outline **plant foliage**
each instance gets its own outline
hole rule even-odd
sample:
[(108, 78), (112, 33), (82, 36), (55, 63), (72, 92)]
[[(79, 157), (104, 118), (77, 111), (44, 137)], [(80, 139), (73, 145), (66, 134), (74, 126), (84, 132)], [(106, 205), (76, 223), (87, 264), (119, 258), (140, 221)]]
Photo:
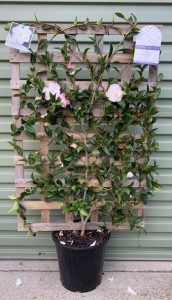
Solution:
[[(155, 138), (155, 130), (153, 126), (156, 120), (157, 109), (155, 102), (160, 93), (160, 89), (156, 86), (152, 87), (147, 86), (144, 90), (139, 89), (141, 85), (147, 81), (144, 75), (145, 67), (140, 65), (134, 66), (129, 83), (121, 80), (123, 70), (120, 65), (114, 61), (115, 55), (127, 49), (122, 48), (123, 42), (139, 32), (136, 17), (132, 15), (127, 19), (120, 13), (115, 14), (130, 25), (129, 31), (125, 33), (112, 22), (111, 26), (115, 28), (122, 38), (118, 45), (109, 42), (109, 50), (105, 54), (100, 47), (101, 41), (91, 36), (91, 42), (98, 55), (97, 63), (92, 63), (89, 58), (89, 47), (81, 50), (80, 44), (75, 38), (67, 33), (71, 28), (78, 28), (85, 31), (89, 25), (108, 27), (102, 20), (93, 24), (87, 19), (82, 23), (78, 23), (77, 18), (69, 29), (63, 30), (60, 26), (47, 24), (38, 24), (45, 30), (55, 29), (55, 35), (48, 41), (40, 39), (37, 52), (31, 51), (30, 70), (26, 81), (17, 96), (21, 99), (20, 109), (26, 108), (30, 110), (30, 115), (21, 117), (21, 126), (11, 125), (12, 135), (14, 139), (11, 144), (29, 167), (33, 169), (31, 177), (34, 187), (26, 190), (17, 197), (13, 198), (14, 203), (13, 207), (21, 216), (27, 225), (27, 222), (21, 200), (25, 197), (35, 193), (46, 196), (46, 201), (59, 201), (63, 203), (63, 213), (69, 212), (76, 216), (80, 216), (82, 227), (82, 234), (84, 234), (86, 224), (93, 210), (98, 209), (99, 213), (111, 215), (113, 225), (119, 225), (127, 221), (133, 229), (140, 220), (134, 213), (134, 207), (141, 202), (145, 203), (151, 192), (159, 186), (153, 176), (157, 168), (156, 163), (149, 162), (151, 154), (159, 148)], [(40, 122), (44, 131), (44, 135), (48, 137), (53, 146), (47, 157), (42, 157), (40, 151), (31, 151), (28, 155), (24, 155), (23, 150), (15, 143), (15, 137), (22, 134), (27, 134), (32, 140), (37, 139), (38, 131), (37, 126)], [(62, 46), (55, 50), (63, 56), (64, 62), (56, 64), (53, 60), (54, 52), (49, 50), (50, 46), (54, 39), (58, 34), (64, 34), (65, 40)], [(48, 87), (42, 76), (43, 74), (37, 67), (37, 60), (44, 64), (47, 73), (49, 82), (57, 83), (60, 87), (60, 95), (57, 95), (57, 91), (47, 91)], [(106, 94), (109, 87), (114, 84), (120, 86), (123, 95), (120, 101), (110, 101)], [(80, 68), (72, 64), (71, 59), (73, 51), (74, 46), (81, 56), (82, 64)], [(78, 82), (82, 75), (83, 69), (89, 82), (88, 87), (80, 88)], [(65, 75), (61, 76), (62, 69)]]

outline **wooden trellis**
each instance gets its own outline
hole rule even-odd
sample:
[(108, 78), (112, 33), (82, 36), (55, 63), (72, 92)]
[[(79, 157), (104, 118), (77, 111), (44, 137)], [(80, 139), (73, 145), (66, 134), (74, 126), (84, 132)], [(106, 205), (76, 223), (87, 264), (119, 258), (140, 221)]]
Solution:
[[(71, 214), (66, 214), (64, 223), (57, 222), (53, 223), (50, 222), (50, 210), (58, 210), (62, 208), (62, 204), (58, 201), (46, 202), (46, 195), (43, 195), (40, 200), (22, 200), (22, 206), (27, 210), (41, 210), (41, 223), (32, 223), (32, 230), (39, 231), (68, 230), (77, 230), (81, 228), (80, 222), (74, 222)], [(20, 116), (27, 116), (31, 113), (29, 109), (20, 109), (20, 98), (13, 95), (18, 93), (25, 80), (21, 80), (20, 66), (30, 62), (30, 53), (21, 53), (15, 49), (11, 49), (10, 55), (11, 71), (12, 106), (12, 115), (16, 126), (21, 126)], [(88, 34), (95, 35), (96, 39), (100, 41), (99, 45), (103, 51), (104, 41), (104, 36), (109, 35), (112, 43), (115, 35), (119, 35), (119, 31), (109, 25), (105, 26), (97, 25), (91, 25), (85, 30), (77, 28), (69, 29), (65, 32), (75, 38), (79, 34)], [(27, 188), (31, 186), (31, 184), (25, 177), (24, 171), (25, 169), (25, 165), (16, 151), (14, 154), (15, 174), (15, 181), (17, 196)], [(122, 72), (121, 81), (130, 81), (132, 61), (132, 55), (127, 53), (115, 54), (112, 61), (118, 62), (122, 67)], [(48, 145), (50, 138), (45, 135), (43, 124), (40, 121), (39, 131), (37, 134), (37, 139), (39, 142), (39, 148), (41, 155), (45, 157), (48, 155), (49, 149)], [(145, 82), (139, 89), (144, 89), (147, 85), (152, 86), (156, 85), (157, 75), (157, 66), (149, 66), (148, 82)], [(96, 229), (100, 225), (104, 225), (104, 223), (98, 221), (98, 213), (96, 209), (92, 213), (90, 221), (87, 225), (87, 229)], [(36, 32), (38, 35), (38, 40), (47, 39), (48, 34), (54, 34), (53, 30), (44, 31), (41, 26), (36, 25)], [(82, 63), (82, 57), (74, 47), (70, 57), (70, 61), (75, 64)], [(16, 144), (22, 148), (24, 141), (31, 139), (25, 135), (21, 135), (16, 137), (15, 138)], [(19, 216), (18, 219), (18, 231), (27, 231), (28, 227)], [(95, 49), (94, 53), (87, 54), (89, 60), (93, 63), (97, 63), (98, 54)], [(123, 48), (133, 49), (133, 41), (132, 38), (124, 41)], [(63, 63), (64, 61), (63, 56), (60, 54), (54, 54), (53, 58), (53, 62)], [(136, 207), (139, 216), (144, 216), (144, 206), (140, 204)], [(90, 83), (89, 81), (83, 80), (76, 83), (82, 88), (86, 88)], [(127, 25), (119, 25), (121, 31), (125, 34), (129, 31), (130, 27)], [(134, 186), (139, 187), (146, 184), (144, 182), (139, 182), (134, 179)], [(45, 66), (40, 62), (38, 60), (37, 64), (40, 70), (45, 70)], [(71, 24), (64, 24), (60, 26), (63, 29), (69, 28)], [(47, 75), (45, 71), (42, 76), (43, 81), (47, 81)], [(128, 229), (128, 224), (125, 224), (118, 229)], [(90, 162), (98, 159), (94, 157), (90, 157)], [(84, 157), (79, 163), (84, 165)], [(107, 223), (107, 227), (111, 227), (111, 223)], [(126, 181), (126, 185), (130, 183), (130, 180)], [(41, 112), (45, 111), (44, 107)], [(157, 27), (161, 29), (161, 25)], [(80, 134), (78, 138), (82, 138)], [(75, 139), (77, 136), (76, 132)]]

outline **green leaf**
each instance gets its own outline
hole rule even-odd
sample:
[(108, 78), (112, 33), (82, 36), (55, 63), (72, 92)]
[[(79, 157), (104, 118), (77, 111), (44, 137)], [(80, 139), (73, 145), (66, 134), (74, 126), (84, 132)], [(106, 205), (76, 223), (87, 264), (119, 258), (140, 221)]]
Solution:
[(140, 221), (141, 221), (142, 217), (135, 216), (137, 217), (131, 216), (133, 217), (129, 220), (130, 230), (133, 230)]
[(79, 212), (81, 215), (86, 217), (88, 214), (86, 210), (82, 208), (82, 209), (79, 210)]
[(10, 213), (11, 212), (17, 212), (19, 208), (19, 205), (17, 201), (16, 200), (8, 212)]
[(133, 19), (131, 15), (127, 20), (128, 23), (132, 25), (133, 25)]
[(83, 52), (82, 57), (83, 55), (83, 60), (87, 59), (86, 58), (87, 52), (88, 52), (90, 48), (86, 48)]
[(23, 156), (23, 149), (19, 146), (13, 141), (12, 142), (8, 142), (9, 144), (13, 146), (14, 150), (16, 150), (19, 155), (22, 156)]
[(73, 156), (69, 155), (63, 158), (65, 159), (63, 160), (68, 161), (72, 161), (73, 160)]
[(103, 188), (100, 186), (101, 187), (94, 188), (94, 192), (98, 193), (101, 192), (102, 192)]
[(80, 25), (78, 26), (79, 28), (80, 29), (84, 31), (85, 30), (87, 30), (87, 25), (85, 24)]
[(37, 54), (32, 52), (30, 56), (30, 61), (32, 65), (33, 63), (33, 66), (36, 62)]
[(132, 13), (131, 14), (131, 15), (133, 19), (133, 23), (136, 24), (137, 23), (137, 19), (135, 15)]
[(4, 25), (4, 29), (5, 31), (9, 31), (10, 29), (11, 23), (8, 23)]
[(17, 128), (17, 127), (13, 122), (11, 125), (11, 130), (14, 134), (16, 132)]
[(28, 156), (28, 161), (29, 165), (34, 165), (38, 157), (39, 156), (35, 155), (35, 153), (30, 152)]
[(39, 22), (38, 19), (35, 12), (34, 11), (34, 15), (36, 22), (40, 23)]
[(77, 16), (76, 16), (73, 21), (73, 24), (76, 25), (77, 25), (78, 21)]
[(112, 27), (121, 35), (123, 35), (123, 30), (119, 27)]
[(117, 12), (114, 14), (120, 18), (124, 19), (125, 21), (125, 16), (121, 13), (119, 12)]
[(101, 25), (103, 22), (103, 18), (100, 18), (96, 23), (97, 25)]
[(44, 125), (44, 129), (47, 136), (52, 137), (52, 131), (49, 127), (45, 126)]
[(42, 24), (42, 29), (46, 31), (48, 30), (52, 30), (54, 27), (54, 25), (48, 24)]
[(83, 145), (78, 145), (77, 148), (77, 153), (80, 153), (81, 150), (83, 150)]
[(27, 134), (33, 138), (36, 138), (36, 132), (34, 127), (30, 125), (26, 124), (25, 125), (25, 130), (26, 134)]
[(35, 110), (34, 104), (30, 102), (28, 102), (27, 105), (28, 108), (32, 110)]
[(11, 200), (17, 200), (18, 198), (18, 196), (14, 195), (10, 195), (7, 197)]
[(43, 173), (45, 170), (44, 165), (40, 164), (36, 165), (35, 166), (35, 170), (39, 173)]
[(54, 31), (57, 33), (59, 33), (63, 30), (59, 27), (61, 26), (58, 26), (56, 23), (54, 26)]
[(47, 49), (48, 43), (49, 42), (45, 39), (41, 39), (39, 42), (38, 47), (40, 49)]
[(86, 18), (84, 22), (86, 24), (90, 23), (89, 22), (89, 18)]
[(163, 80), (164, 76), (162, 73), (159, 73), (157, 77), (157, 81), (160, 82)]
[(109, 53), (108, 52), (108, 57), (112, 57), (111, 56), (113, 52), (113, 46), (114, 45), (110, 44)]

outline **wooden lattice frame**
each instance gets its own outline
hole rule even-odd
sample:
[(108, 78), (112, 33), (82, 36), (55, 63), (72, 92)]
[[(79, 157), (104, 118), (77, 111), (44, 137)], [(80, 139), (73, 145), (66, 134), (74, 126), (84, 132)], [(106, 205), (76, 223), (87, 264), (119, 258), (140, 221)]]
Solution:
[[(81, 222), (75, 223), (71, 214), (67, 213), (65, 216), (65, 223), (50, 223), (49, 218), (50, 214), (50, 210), (58, 210), (62, 208), (62, 203), (55, 201), (48, 203), (45, 200), (45, 194), (41, 200), (32, 200), (22, 201), (22, 206), (27, 210), (41, 210), (41, 223), (32, 223), (32, 230), (37, 231), (69, 230), (81, 230)], [(20, 79), (20, 64), (29, 63), (30, 61), (30, 54), (24, 54), (15, 49), (10, 49), (11, 76), (12, 104), (12, 114), (15, 125), (20, 127), (20, 116), (25, 116), (29, 115), (29, 109), (20, 109), (20, 98), (13, 95), (18, 93), (24, 81)], [(101, 47), (103, 50), (103, 41), (104, 35), (108, 35), (112, 36), (112, 41), (114, 35), (119, 35), (119, 31), (111, 26), (92, 25), (88, 25), (87, 30), (83, 30), (76, 28), (69, 29), (65, 32), (74, 37), (78, 34), (94, 34), (97, 40), (101, 40)], [(16, 194), (19, 195), (28, 187), (30, 187), (30, 183), (24, 177), (24, 164), (16, 151), (14, 153), (15, 175)], [(132, 62), (132, 58), (131, 54), (121, 53), (123, 54), (116, 54), (113, 58), (114, 62), (119, 62), (122, 66), (123, 70), (122, 75), (122, 81), (129, 81), (130, 77)], [(40, 131), (37, 135), (37, 139), (41, 142), (39, 148), (42, 156), (47, 156), (49, 150), (48, 148), (49, 138), (45, 136), (42, 124), (40, 123)], [(146, 88), (147, 84), (150, 86), (155, 86), (157, 79), (157, 66), (151, 66), (150, 64), (149, 69), (148, 82), (140, 87), (142, 89)], [(104, 225), (104, 223), (98, 221), (98, 213), (96, 209), (92, 213), (90, 221), (87, 225), (87, 229), (97, 229), (99, 225)], [(44, 31), (41, 26), (36, 25), (36, 32), (38, 35), (38, 40), (47, 39), (47, 34), (54, 34), (54, 30)], [(81, 63), (82, 59), (78, 53), (73, 48), (73, 55), (70, 56), (72, 64)], [(21, 135), (16, 137), (15, 138), (16, 144), (21, 147), (23, 147), (23, 141), (31, 139), (25, 135)], [(18, 231), (28, 231), (28, 226), (24, 224), (23, 220), (18, 216)], [(125, 40), (123, 44), (124, 48), (133, 49), (133, 40), (132, 39)], [(98, 54), (96, 52), (88, 54), (88, 58), (92, 63), (96, 63)], [(64, 62), (62, 54), (55, 54), (53, 58), (53, 62)], [(144, 208), (143, 204), (139, 204), (136, 208), (139, 216), (144, 216)], [(123, 33), (127, 33), (130, 29), (129, 25), (121, 25), (119, 26)], [(80, 81), (76, 83), (82, 88), (88, 87), (89, 82), (85, 81)], [(64, 24), (60, 26), (63, 29), (69, 28), (71, 24)], [(127, 229), (129, 228), (128, 224), (124, 224), (118, 229)], [(44, 65), (40, 62), (38, 62), (39, 69), (44, 70)], [(139, 182), (135, 180), (134, 185), (136, 187), (140, 186)], [(46, 82), (46, 72), (41, 78)], [(106, 223), (107, 227), (111, 228), (111, 223)], [(161, 29), (161, 26), (156, 26), (160, 29)], [(137, 27), (142, 27), (142, 24)], [(17, 115), (19, 118), (15, 119)], [(141, 184), (145, 184), (143, 181)]]

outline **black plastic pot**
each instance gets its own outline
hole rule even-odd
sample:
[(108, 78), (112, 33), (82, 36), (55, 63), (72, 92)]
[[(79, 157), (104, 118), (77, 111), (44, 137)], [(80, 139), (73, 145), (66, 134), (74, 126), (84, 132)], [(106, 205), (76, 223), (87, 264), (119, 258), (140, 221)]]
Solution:
[(101, 283), (102, 277), (104, 258), (105, 246), (110, 237), (110, 233), (107, 237), (103, 242), (99, 244), (92, 247), (79, 248), (63, 245), (57, 241), (54, 236), (55, 232), (52, 235), (52, 236), (56, 246), (57, 253), (59, 265), (60, 275), (61, 281), (64, 287), (69, 290), (74, 291), (82, 292), (86, 292), (90, 291), (94, 289)]

